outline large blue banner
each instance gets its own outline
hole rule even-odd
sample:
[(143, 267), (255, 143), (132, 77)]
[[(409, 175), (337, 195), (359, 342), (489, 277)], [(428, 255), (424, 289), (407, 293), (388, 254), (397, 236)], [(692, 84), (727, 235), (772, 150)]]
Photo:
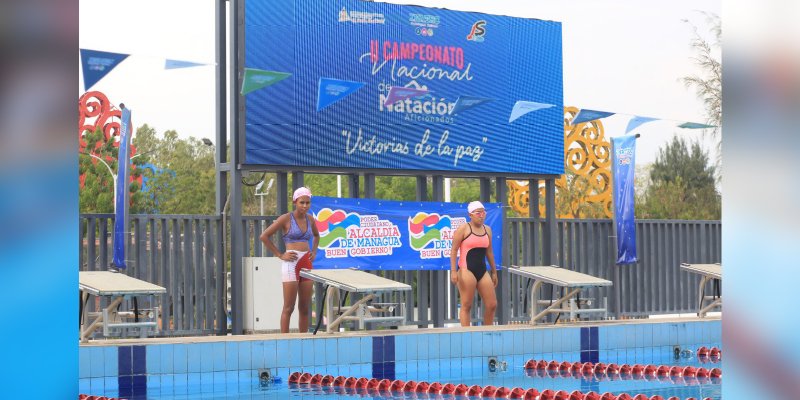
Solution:
[[(331, 269), (354, 268), (365, 270), (441, 270), (450, 268), (450, 255), (453, 232), (461, 225), (469, 221), (466, 204), (455, 203), (390, 201), (386, 200), (314, 197), (311, 209), (317, 221), (317, 227), (320, 233), (320, 244), (313, 268)], [(499, 269), (501, 260), (502, 212), (500, 203), (484, 203), (487, 212), (485, 222), (493, 232), (492, 242), (495, 260)]]
[(129, 156), (129, 145), (131, 134), (131, 112), (128, 108), (123, 108), (121, 114), (121, 122), (120, 137), (118, 157), (118, 166), (115, 189), (115, 217), (113, 233), (113, 250), (112, 265), (120, 269), (126, 269), (125, 250), (125, 240), (127, 231), (128, 209), (128, 197), (129, 165), (130, 161)]
[(614, 212), (614, 216), (616, 227), (617, 259), (616, 264), (629, 264), (638, 262), (636, 247), (634, 178), (635, 164), (635, 135), (624, 136), (611, 138), (613, 152), (612, 169)]
[[(246, 142), (244, 164), (270, 166), (299, 166), (323, 168), (378, 169), (530, 174), (562, 174), (564, 137), (561, 24), (557, 22), (354, 0), (248, 0), (245, 4), (245, 67), (289, 73), (291, 77), (245, 96)], [(516, 104), (543, 104), (537, 109), (511, 117)]]

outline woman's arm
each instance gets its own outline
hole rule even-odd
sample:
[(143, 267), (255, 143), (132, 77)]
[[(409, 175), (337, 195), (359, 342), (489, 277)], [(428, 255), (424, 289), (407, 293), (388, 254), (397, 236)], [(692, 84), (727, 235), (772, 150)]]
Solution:
[(316, 220), (308, 213), (305, 217), (310, 218), (313, 237), (311, 250), (309, 255), (310, 261), (314, 262), (318, 248), (320, 237), (318, 229), (316, 224)]
[(492, 237), (492, 233), (491, 228), (487, 225), (485, 225), (489, 239), (489, 244), (487, 248), (487, 252), (486, 256), (490, 266), (490, 276), (493, 282), (495, 287), (497, 286), (497, 273), (495, 261), (493, 252)]
[(296, 257), (296, 253), (282, 253), (272, 241), (271, 236), (279, 230), (283, 229), (289, 217), (289, 214), (284, 214), (279, 217), (269, 226), (264, 231), (260, 236), (260, 239), (271, 252), (279, 258), (285, 261), (292, 261)]
[(457, 256), (458, 250), (463, 239), (463, 233), (464, 224), (455, 231), (453, 235), (452, 246), (450, 250), (450, 268), (451, 272), (450, 279), (453, 284), (457, 284), (458, 280), (457, 265)]

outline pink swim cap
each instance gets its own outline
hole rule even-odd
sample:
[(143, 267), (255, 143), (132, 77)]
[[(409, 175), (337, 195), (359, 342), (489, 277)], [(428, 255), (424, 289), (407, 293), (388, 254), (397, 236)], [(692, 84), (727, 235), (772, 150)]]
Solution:
[(293, 194), (292, 200), (295, 201), (300, 197), (304, 196), (308, 196), (310, 199), (312, 196), (311, 190), (306, 187), (301, 187), (297, 189), (296, 189)]

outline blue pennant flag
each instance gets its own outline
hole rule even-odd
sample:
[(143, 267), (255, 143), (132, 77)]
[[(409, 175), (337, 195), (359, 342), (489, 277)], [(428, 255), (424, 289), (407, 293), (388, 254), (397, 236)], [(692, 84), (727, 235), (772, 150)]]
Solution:
[(614, 219), (616, 231), (617, 255), (616, 264), (630, 264), (638, 262), (636, 247), (634, 174), (635, 168), (635, 135), (629, 135), (618, 137), (612, 137), (612, 172)]
[(206, 65), (206, 64), (187, 61), (168, 59), (166, 59), (165, 64), (165, 69), (175, 69), (193, 67)]
[(657, 120), (657, 118), (648, 117), (634, 116), (629, 122), (626, 128), (625, 132), (626, 134), (630, 132), (634, 129), (640, 126), (645, 123)]
[(126, 269), (125, 248), (129, 203), (128, 198), (129, 164), (130, 164), (129, 145), (132, 127), (131, 124), (131, 113), (130, 109), (124, 108), (122, 109), (118, 160), (118, 164), (115, 189), (115, 217), (113, 231), (113, 252), (112, 265), (119, 269)]
[(612, 112), (596, 111), (598, 110), (581, 109), (570, 124), (574, 125), (578, 125), (577, 124), (595, 120), (607, 117), (616, 114)]
[(80, 49), (80, 53), (83, 72), (84, 83), (85, 91), (87, 91), (96, 83), (106, 75), (120, 63), (130, 55), (123, 54), (84, 49)]
[(524, 115), (528, 113), (542, 109), (553, 107), (553, 104), (549, 104), (526, 101), (517, 101), (514, 105), (511, 113), (509, 119), (509, 123), (510, 123)]
[(460, 112), (474, 107), (494, 100), (495, 99), (488, 98), (469, 96), (459, 96), (456, 101), (450, 114), (456, 114)]
[(320, 78), (318, 91), (317, 112), (353, 93), (365, 85), (365, 82), (359, 82), (327, 78)]
[(685, 122), (677, 126), (680, 128), (689, 129), (701, 129), (714, 128), (717, 126), (698, 123), (690, 122)]

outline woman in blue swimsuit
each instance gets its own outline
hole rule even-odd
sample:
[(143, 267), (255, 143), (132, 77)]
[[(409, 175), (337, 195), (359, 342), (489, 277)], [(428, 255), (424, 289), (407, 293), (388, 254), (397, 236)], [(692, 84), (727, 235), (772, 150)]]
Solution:
[[(308, 332), (309, 320), (309, 312), (313, 287), (313, 282), (299, 275), (301, 269), (311, 269), (319, 245), (319, 233), (314, 219), (308, 212), (310, 207), (312, 194), (308, 188), (302, 187), (295, 190), (293, 197), (294, 211), (280, 216), (260, 235), (260, 239), (270, 251), (282, 260), (282, 274), (284, 301), (280, 324), (282, 333), (289, 333), (289, 322), (297, 301), (299, 310), (299, 332), (304, 333)], [(282, 254), (270, 238), (280, 229), (284, 233), (282, 237), (285, 244), (286, 251)], [(309, 243), (313, 236), (313, 244)]]

